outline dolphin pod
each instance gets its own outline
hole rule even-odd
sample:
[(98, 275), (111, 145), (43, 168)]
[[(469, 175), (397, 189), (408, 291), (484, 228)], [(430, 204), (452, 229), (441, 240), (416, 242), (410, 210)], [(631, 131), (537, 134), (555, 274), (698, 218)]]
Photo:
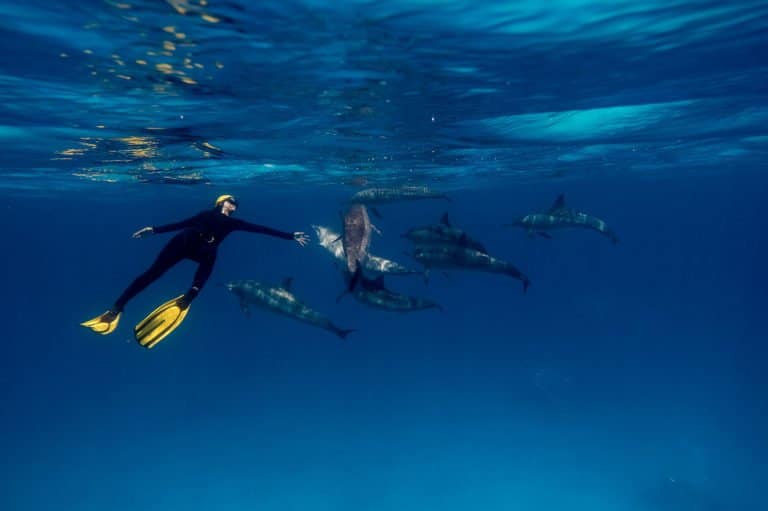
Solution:
[[(359, 302), (375, 309), (394, 312), (406, 312), (442, 308), (439, 303), (426, 298), (402, 294), (387, 288), (384, 276), (419, 274), (427, 276), (432, 269), (447, 270), (478, 271), (509, 276), (522, 282), (524, 293), (532, 283), (527, 275), (511, 263), (489, 254), (485, 245), (451, 223), (446, 212), (436, 224), (418, 226), (407, 230), (401, 237), (413, 243), (413, 250), (408, 254), (424, 268), (420, 271), (382, 257), (371, 255), (372, 231), (381, 232), (371, 223), (367, 204), (382, 204), (408, 200), (446, 198), (444, 194), (421, 187), (404, 187), (395, 189), (373, 188), (359, 192), (347, 202), (348, 207), (342, 215), (342, 232), (338, 233), (328, 227), (312, 225), (320, 245), (340, 263), (345, 286), (337, 302), (348, 292)], [(329, 331), (342, 339), (355, 330), (339, 328), (327, 318), (298, 300), (291, 291), (291, 280), (287, 279), (278, 287), (251, 280), (230, 281), (225, 287), (240, 299), (241, 308), (248, 313), (249, 305), (255, 305)], [(578, 228), (596, 231), (616, 244), (619, 239), (602, 219), (566, 207), (564, 194), (560, 194), (547, 211), (529, 213), (506, 225), (520, 227), (526, 230), (529, 236), (553, 237), (548, 232), (559, 229)]]

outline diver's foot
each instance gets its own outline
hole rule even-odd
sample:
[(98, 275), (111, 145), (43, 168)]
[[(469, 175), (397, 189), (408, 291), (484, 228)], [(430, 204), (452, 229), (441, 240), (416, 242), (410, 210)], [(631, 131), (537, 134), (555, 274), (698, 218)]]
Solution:
[(120, 312), (109, 310), (97, 317), (82, 323), (81, 326), (89, 328), (93, 331), (102, 335), (107, 335), (113, 332), (117, 328), (121, 314)]

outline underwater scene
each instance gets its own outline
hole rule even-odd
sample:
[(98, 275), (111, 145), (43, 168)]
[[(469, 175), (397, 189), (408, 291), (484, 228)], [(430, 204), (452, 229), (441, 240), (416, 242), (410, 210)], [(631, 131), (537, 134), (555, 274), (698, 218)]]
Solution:
[(93, 0), (58, 2), (0, 0), (0, 229), (2, 233), (0, 307), (0, 511), (190, 511), (426, 511), (731, 511), (768, 509), (768, 351), (766, 347), (768, 226), (762, 206), (768, 189), (768, 3), (763, 1), (657, 0), (486, 1), (482, 0)]

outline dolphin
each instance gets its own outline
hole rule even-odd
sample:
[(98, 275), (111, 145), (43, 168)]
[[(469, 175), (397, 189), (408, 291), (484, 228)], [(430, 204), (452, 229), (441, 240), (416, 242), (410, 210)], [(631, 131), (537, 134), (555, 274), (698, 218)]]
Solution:
[(511, 224), (505, 225), (525, 228), (531, 237), (535, 234), (548, 238), (552, 237), (547, 231), (566, 228), (583, 228), (593, 230), (609, 238), (616, 245), (619, 239), (603, 220), (566, 207), (564, 194), (560, 194), (550, 208), (545, 212), (532, 213), (519, 218)]
[(418, 186), (404, 186), (397, 188), (370, 188), (362, 190), (354, 194), (350, 200), (353, 203), (362, 203), (370, 205), (375, 204), (387, 204), (396, 202), (413, 200), (444, 199), (450, 201), (450, 199), (445, 193), (434, 191), (426, 187)]
[(452, 226), (446, 212), (441, 218), (439, 224), (412, 228), (401, 236), (421, 245), (453, 245), (471, 248), (481, 252), (487, 252), (483, 244), (469, 237), (466, 232)]
[(371, 233), (374, 228), (371, 222), (365, 204), (352, 204), (343, 216), (343, 221), (344, 229), (342, 235), (338, 238), (342, 243), (347, 270), (351, 274), (355, 274), (359, 260), (363, 262), (368, 258), (368, 251), (371, 239)]
[(225, 288), (237, 296), (240, 300), (240, 305), (243, 312), (249, 315), (249, 305), (255, 305), (332, 332), (344, 340), (354, 329), (343, 329), (336, 326), (327, 318), (309, 307), (297, 299), (291, 291), (292, 278), (286, 278), (280, 286), (272, 286), (253, 280), (244, 280), (232, 281), (225, 284)]
[(351, 292), (358, 301), (371, 307), (389, 311), (402, 312), (406, 312), (436, 308), (442, 310), (442, 307), (437, 303), (427, 299), (402, 294), (393, 292), (387, 289), (384, 284), (384, 276), (380, 275), (374, 279), (369, 279), (362, 275), (362, 266), (360, 266), (352, 278)]
[(470, 270), (504, 274), (522, 281), (524, 293), (530, 285), (530, 279), (513, 265), (505, 261), (497, 259), (485, 253), (468, 247), (454, 246), (425, 246), (414, 249), (413, 257), (427, 268)]
[[(423, 272), (403, 265), (394, 261), (373, 255), (369, 253), (367, 258), (362, 262), (364, 269), (372, 272), (393, 275), (423, 274)], [(337, 259), (341, 261), (345, 261), (344, 251), (339, 234), (329, 228), (317, 225), (313, 225), (319, 244), (333, 255)]]
[[(354, 203), (366, 204), (370, 206), (406, 201), (436, 199), (452, 200), (445, 193), (434, 191), (426, 187), (418, 186), (403, 186), (398, 188), (370, 188), (362, 190), (354, 194), (349, 202)], [(371, 210), (378, 218), (382, 217), (376, 208), (371, 206)]]

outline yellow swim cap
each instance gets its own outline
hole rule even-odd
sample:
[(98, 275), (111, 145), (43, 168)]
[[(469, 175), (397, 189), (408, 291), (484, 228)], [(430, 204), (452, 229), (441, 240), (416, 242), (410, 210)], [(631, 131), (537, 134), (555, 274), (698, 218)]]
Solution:
[(215, 206), (217, 207), (224, 203), (225, 201), (229, 201), (235, 204), (237, 203), (236, 199), (232, 195), (226, 194), (218, 197), (215, 202)]

